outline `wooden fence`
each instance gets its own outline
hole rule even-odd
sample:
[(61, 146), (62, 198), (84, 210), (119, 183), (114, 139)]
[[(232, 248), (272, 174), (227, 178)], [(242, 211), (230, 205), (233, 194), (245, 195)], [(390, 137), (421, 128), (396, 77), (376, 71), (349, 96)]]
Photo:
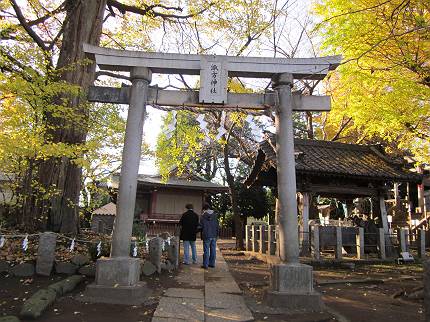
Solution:
[[(146, 232), (148, 236), (156, 236), (163, 233), (167, 232), (171, 235), (179, 235), (180, 229), (180, 225), (175, 223), (158, 223), (150, 224), (152, 223), (148, 224), (145, 224), (145, 226)], [(224, 239), (230, 239), (233, 237), (232, 228), (230, 227), (220, 227), (219, 232), (219, 238)]]

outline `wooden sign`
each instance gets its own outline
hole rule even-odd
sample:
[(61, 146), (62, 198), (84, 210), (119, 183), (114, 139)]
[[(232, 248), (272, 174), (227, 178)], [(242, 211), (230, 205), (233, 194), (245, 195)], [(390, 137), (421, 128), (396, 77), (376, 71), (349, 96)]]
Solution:
[(200, 80), (199, 103), (208, 103), (223, 104), (227, 103), (227, 71), (224, 66), (222, 59), (218, 59), (217, 56), (205, 56), (201, 61)]

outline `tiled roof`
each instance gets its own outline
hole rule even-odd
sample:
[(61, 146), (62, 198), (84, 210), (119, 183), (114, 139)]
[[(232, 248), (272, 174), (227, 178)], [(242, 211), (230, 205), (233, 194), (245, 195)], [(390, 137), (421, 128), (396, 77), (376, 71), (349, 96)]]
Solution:
[[(334, 142), (330, 141), (312, 140), (295, 139), (296, 168), (296, 172), (304, 174), (326, 175), (359, 178), (369, 178), (377, 180), (396, 181), (404, 181), (419, 182), (422, 178), (421, 176), (402, 168), (402, 165), (393, 161), (382, 151), (378, 147)], [(254, 181), (261, 170), (264, 171), (268, 167), (272, 167), (276, 168), (276, 156), (275, 149), (276, 143), (273, 136), (260, 143), (260, 150), (255, 163), (253, 171), (247, 181), (248, 184)]]
[[(184, 175), (180, 177), (177, 176), (173, 173), (165, 183), (160, 175), (150, 175), (138, 174), (138, 184), (145, 185), (161, 187), (183, 188), (203, 190), (217, 192), (227, 191), (228, 187), (215, 183), (205, 180), (205, 179), (195, 175)], [(112, 187), (117, 189), (119, 182), (119, 174), (115, 174), (112, 178)]]
[(93, 211), (92, 215), (103, 215), (112, 216), (116, 216), (116, 205), (113, 203), (111, 202)]
[(183, 178), (171, 177), (165, 183), (160, 176), (138, 175), (138, 183), (143, 184), (155, 185), (160, 186), (179, 187), (199, 189), (210, 190), (224, 191), (229, 188), (219, 184), (204, 180), (187, 179)]

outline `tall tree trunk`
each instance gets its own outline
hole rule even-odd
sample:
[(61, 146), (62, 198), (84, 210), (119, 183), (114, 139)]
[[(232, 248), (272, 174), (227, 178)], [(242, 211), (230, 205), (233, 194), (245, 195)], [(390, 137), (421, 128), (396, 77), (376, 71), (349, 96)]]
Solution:
[(313, 140), (314, 138), (313, 121), (313, 119), (312, 112), (308, 111), (306, 112), (307, 126), (307, 133), (308, 139), (309, 139)]
[[(84, 62), (83, 43), (98, 45), (100, 40), (104, 15), (106, 0), (94, 0), (90, 1), (68, 0), (66, 5), (67, 7), (62, 44), (56, 69), (60, 72), (60, 79), (68, 83), (80, 86), (80, 95), (72, 97), (60, 97), (59, 101), (67, 99), (67, 105), (74, 113), (74, 121), (66, 116), (60, 116), (49, 113), (45, 115), (48, 128), (46, 139), (48, 143), (63, 143), (73, 146), (83, 145), (86, 141), (88, 112), (85, 102), (85, 93), (94, 80), (95, 64)], [(36, 213), (47, 220), (47, 228), (53, 231), (67, 233), (76, 233), (78, 229), (79, 199), (82, 172), (80, 166), (67, 157), (48, 159), (42, 163), (39, 169), (39, 181), (45, 191), (55, 190), (54, 194), (45, 199), (39, 199), (35, 206)]]
[(228, 150), (228, 144), (225, 144), (223, 149), (224, 155), (224, 168), (226, 175), (227, 183), (229, 187), (230, 197), (231, 202), (232, 206), (234, 225), (235, 229), (236, 245), (236, 249), (240, 250), (244, 249), (243, 234), (241, 215), (240, 209), (238, 203), (238, 192), (235, 185), (234, 177), (231, 173), (228, 155), (229, 155)]

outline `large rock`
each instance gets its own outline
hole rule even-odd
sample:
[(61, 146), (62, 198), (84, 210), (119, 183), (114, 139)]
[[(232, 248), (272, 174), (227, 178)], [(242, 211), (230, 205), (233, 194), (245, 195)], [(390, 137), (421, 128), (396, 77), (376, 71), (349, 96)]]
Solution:
[(144, 276), (149, 276), (155, 273), (157, 270), (156, 266), (151, 263), (150, 261), (145, 261), (143, 265), (142, 266), (142, 274), (146, 275)]
[(14, 276), (23, 277), (28, 277), (33, 276), (35, 272), (35, 268), (33, 264), (31, 263), (21, 263), (11, 268), (10, 271)]
[(78, 270), (79, 274), (81, 274), (90, 277), (94, 277), (96, 272), (96, 266), (94, 264), (90, 264), (82, 267)]
[(9, 265), (6, 261), (2, 260), (0, 260), (0, 273), (8, 273), (9, 271)]
[(75, 264), (67, 262), (56, 262), (55, 269), (58, 274), (64, 274), (71, 275), (75, 274), (78, 268)]
[(89, 277), (93, 277), (96, 276), (96, 265), (94, 264), (89, 264), (91, 265), (81, 266), (83, 267), (79, 268), (78, 273)]
[(37, 274), (45, 276), (50, 276), (54, 263), (55, 259), (55, 254), (56, 242), (57, 234), (50, 232), (45, 232), (40, 235), (39, 242), (37, 257), (36, 266), (36, 270)]
[(84, 280), (84, 277), (80, 275), (74, 275), (55, 283), (48, 286), (48, 289), (53, 290), (56, 292), (57, 296), (61, 296), (67, 293), (72, 291), (76, 286)]
[(74, 256), (73, 257), (71, 260), (72, 263), (80, 267), (86, 265), (90, 263), (90, 258), (86, 255), (80, 254), (78, 254)]
[(28, 299), (24, 303), (22, 309), (20, 313), (20, 317), (27, 319), (36, 319), (41, 316), (42, 312), (50, 305), (56, 300), (57, 294), (54, 290), (50, 289), (41, 289)]

